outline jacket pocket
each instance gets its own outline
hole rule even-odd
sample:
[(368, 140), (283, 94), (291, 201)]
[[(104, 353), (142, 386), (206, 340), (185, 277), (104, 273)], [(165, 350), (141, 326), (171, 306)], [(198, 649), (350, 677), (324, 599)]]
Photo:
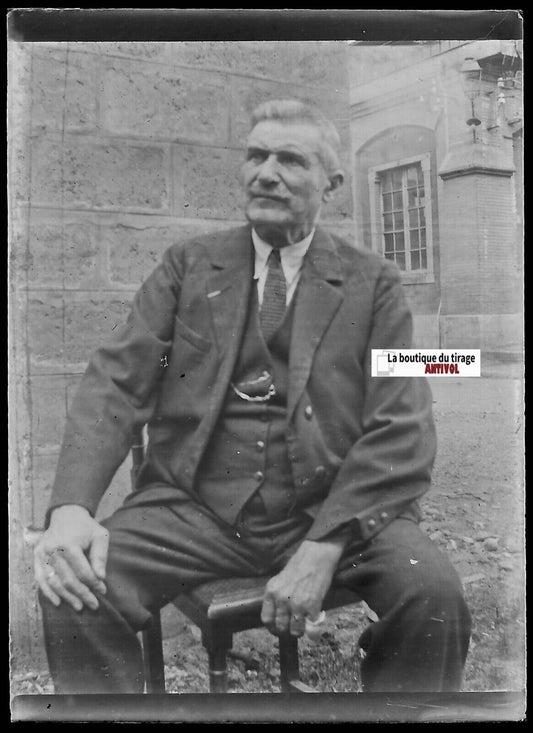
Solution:
[(185, 340), (197, 348), (205, 352), (209, 351), (212, 345), (212, 342), (192, 329), (177, 317), (176, 316), (174, 326), (174, 340), (179, 337)]

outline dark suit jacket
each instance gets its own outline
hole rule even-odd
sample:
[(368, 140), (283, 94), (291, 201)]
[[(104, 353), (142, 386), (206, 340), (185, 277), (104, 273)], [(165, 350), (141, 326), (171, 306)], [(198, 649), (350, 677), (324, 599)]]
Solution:
[[(429, 388), (424, 378), (371, 378), (371, 348), (411, 348), (412, 321), (395, 265), (318, 228), (307, 254), (298, 287), (290, 353), (287, 419), (287, 445), (299, 502), (315, 519), (307, 538), (320, 539), (349, 525), (356, 540), (364, 541), (409, 507), (428, 489), (436, 445)], [(119, 465), (127, 457), (135, 427), (148, 422), (149, 446), (138, 484), (148, 501), (171, 501), (195, 493), (194, 475), (216, 423), (231, 378), (244, 326), (253, 273), (254, 252), (248, 225), (169, 247), (160, 264), (137, 292), (127, 324), (92, 357), (69, 416), (50, 507), (70, 502), (84, 505), (93, 513)]]

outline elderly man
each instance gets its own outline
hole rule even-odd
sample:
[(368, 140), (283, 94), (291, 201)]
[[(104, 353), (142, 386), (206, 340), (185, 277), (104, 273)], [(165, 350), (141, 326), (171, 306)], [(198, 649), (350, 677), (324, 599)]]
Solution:
[[(361, 636), (363, 686), (370, 691), (459, 690), (469, 640), (470, 620), (456, 572), (420, 529), (417, 499), (428, 489), (435, 450), (430, 392), (424, 379), (371, 378), (370, 359), (372, 348), (408, 348), (411, 344), (411, 320), (395, 265), (322, 230), (317, 223), (322, 206), (332, 199), (344, 179), (337, 158), (338, 134), (316, 109), (297, 101), (266, 102), (255, 111), (242, 174), (249, 225), (171, 246), (137, 293), (126, 325), (92, 357), (70, 413), (48, 514), (48, 527), (35, 551), (35, 575), (40, 591), (50, 669), (58, 692), (134, 692), (143, 690), (141, 655), (136, 632), (150, 624), (151, 614), (183, 590), (216, 577), (271, 575), (262, 606), (262, 621), (275, 634), (303, 635), (306, 618), (316, 620), (331, 582), (354, 588), (380, 618)], [(102, 495), (131, 447), (134, 430), (147, 423), (149, 444), (136, 489), (119, 510), (101, 524), (93, 518)]]

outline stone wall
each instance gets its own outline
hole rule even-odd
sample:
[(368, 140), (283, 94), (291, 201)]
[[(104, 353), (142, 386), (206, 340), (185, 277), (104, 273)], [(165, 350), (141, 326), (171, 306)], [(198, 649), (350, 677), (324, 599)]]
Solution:
[[(9, 43), (10, 294), (10, 435), (11, 613), (12, 657), (15, 667), (30, 658), (33, 665), (44, 664), (38, 609), (32, 584), (31, 557), (27, 528), (42, 526), (67, 411), (91, 350), (116, 327), (126, 314), (132, 295), (169, 245), (178, 240), (240, 223), (243, 219), (237, 178), (251, 109), (265, 99), (292, 96), (316, 101), (339, 127), (344, 142), (346, 171), (351, 170), (347, 70), (344, 44), (335, 42), (163, 43)], [(350, 174), (342, 194), (324, 215), (326, 225), (351, 235), (353, 224)], [(101, 505), (100, 515), (108, 514), (129, 489), (128, 466), (121, 468)]]

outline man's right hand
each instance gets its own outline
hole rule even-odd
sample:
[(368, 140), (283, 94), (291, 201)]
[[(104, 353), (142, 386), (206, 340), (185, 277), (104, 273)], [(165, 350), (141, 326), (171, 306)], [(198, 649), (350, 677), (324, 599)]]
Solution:
[(104, 583), (109, 537), (108, 531), (97, 522), (84, 507), (76, 505), (63, 505), (53, 510), (49, 527), (35, 546), (34, 555), (35, 580), (42, 593), (57, 607), (63, 599), (77, 611), (81, 611), (84, 605), (93, 610), (97, 609), (99, 604), (94, 592), (105, 594), (106, 588)]

